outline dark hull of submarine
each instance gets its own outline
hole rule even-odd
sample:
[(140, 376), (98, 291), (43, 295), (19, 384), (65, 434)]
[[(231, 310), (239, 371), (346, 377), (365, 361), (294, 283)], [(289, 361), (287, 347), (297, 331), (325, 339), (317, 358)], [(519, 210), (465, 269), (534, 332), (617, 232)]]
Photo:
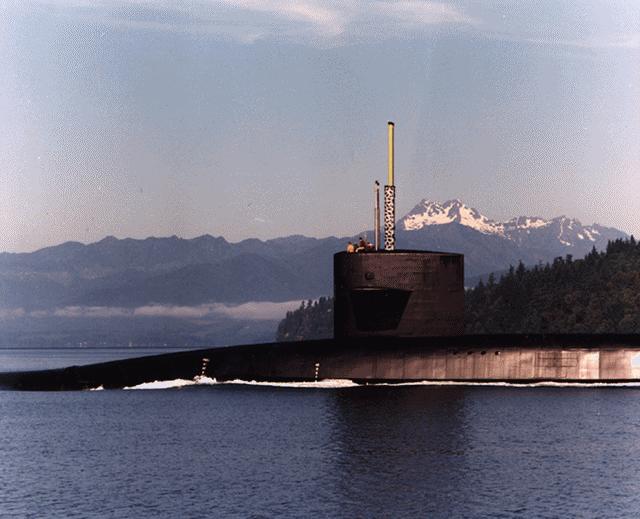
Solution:
[(190, 379), (202, 375), (221, 381), (239, 380), (285, 382), (348, 379), (361, 384), (430, 381), (487, 382), (507, 381), (514, 382), (556, 381), (567, 382), (619, 382), (640, 381), (640, 335), (471, 335), (454, 337), (402, 338), (360, 338), (278, 343), (227, 347), (189, 351), (52, 370), (0, 374), (0, 387), (6, 389), (35, 390), (78, 390), (102, 387), (106, 389), (127, 387), (157, 380)]

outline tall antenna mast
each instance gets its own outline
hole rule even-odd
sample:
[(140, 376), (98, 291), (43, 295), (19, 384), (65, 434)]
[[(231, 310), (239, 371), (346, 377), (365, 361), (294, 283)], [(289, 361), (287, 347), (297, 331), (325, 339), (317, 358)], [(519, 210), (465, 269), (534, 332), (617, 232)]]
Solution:
[(374, 184), (374, 245), (376, 251), (380, 249), (380, 183), (376, 180)]
[(394, 173), (394, 123), (390, 121), (388, 123), (388, 174), (387, 183), (384, 187), (384, 247), (386, 251), (391, 251), (395, 250), (395, 196)]

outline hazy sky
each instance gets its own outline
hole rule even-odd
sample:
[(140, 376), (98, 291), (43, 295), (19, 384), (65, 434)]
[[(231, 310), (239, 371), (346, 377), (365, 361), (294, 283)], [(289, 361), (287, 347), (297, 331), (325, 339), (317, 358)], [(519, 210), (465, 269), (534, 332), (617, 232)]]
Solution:
[(68, 240), (91, 242), (110, 234), (119, 237), (222, 235), (233, 241), (252, 237), (349, 235), (372, 226), (372, 182), (386, 175), (386, 120), (396, 121), (396, 156), (399, 214), (404, 214), (423, 198), (438, 200), (459, 198), (496, 220), (518, 215), (575, 216), (585, 223), (596, 222), (640, 234), (640, 2), (462, 1), (458, 2), (386, 1), (287, 2), (279, 0), (172, 1), (11, 0), (0, 5), (0, 251), (27, 251)]

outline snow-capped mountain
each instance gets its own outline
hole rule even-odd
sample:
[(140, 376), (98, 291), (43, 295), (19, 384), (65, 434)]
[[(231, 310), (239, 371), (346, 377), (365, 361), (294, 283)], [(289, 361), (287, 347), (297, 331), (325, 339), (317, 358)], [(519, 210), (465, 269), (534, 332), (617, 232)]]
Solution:
[(441, 203), (424, 199), (413, 208), (400, 222), (400, 228), (408, 231), (421, 229), (426, 226), (447, 224), (455, 222), (474, 229), (485, 234), (493, 234), (504, 235), (504, 225), (494, 221), (480, 214), (476, 209), (468, 207), (461, 201), (457, 199), (448, 201)]
[(406, 231), (417, 231), (429, 226), (456, 223), (484, 234), (498, 236), (522, 245), (537, 247), (578, 247), (582, 250), (586, 245), (590, 248), (608, 240), (623, 237), (626, 235), (617, 230), (597, 225), (583, 226), (579, 220), (562, 216), (551, 219), (544, 219), (540, 217), (520, 216), (504, 222), (499, 222), (488, 218), (475, 209), (468, 206), (458, 199), (448, 201), (441, 203), (424, 199), (399, 221), (399, 228)]

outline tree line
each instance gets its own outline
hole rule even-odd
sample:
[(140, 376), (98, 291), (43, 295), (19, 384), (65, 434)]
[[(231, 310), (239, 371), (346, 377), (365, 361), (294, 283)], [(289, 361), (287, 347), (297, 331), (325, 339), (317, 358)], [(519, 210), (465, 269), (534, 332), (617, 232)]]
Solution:
[[(556, 258), (553, 262), (526, 268), (521, 262), (497, 279), (492, 274), (483, 282), (465, 292), (465, 329), (468, 334), (491, 333), (640, 333), (640, 246), (633, 237), (609, 242), (605, 251), (599, 252), (595, 248), (581, 260), (574, 260), (571, 255)], [(333, 336), (333, 298), (322, 298), (318, 300), (303, 302), (297, 310), (288, 313), (279, 326), (276, 337), (278, 341), (324, 338)]]

